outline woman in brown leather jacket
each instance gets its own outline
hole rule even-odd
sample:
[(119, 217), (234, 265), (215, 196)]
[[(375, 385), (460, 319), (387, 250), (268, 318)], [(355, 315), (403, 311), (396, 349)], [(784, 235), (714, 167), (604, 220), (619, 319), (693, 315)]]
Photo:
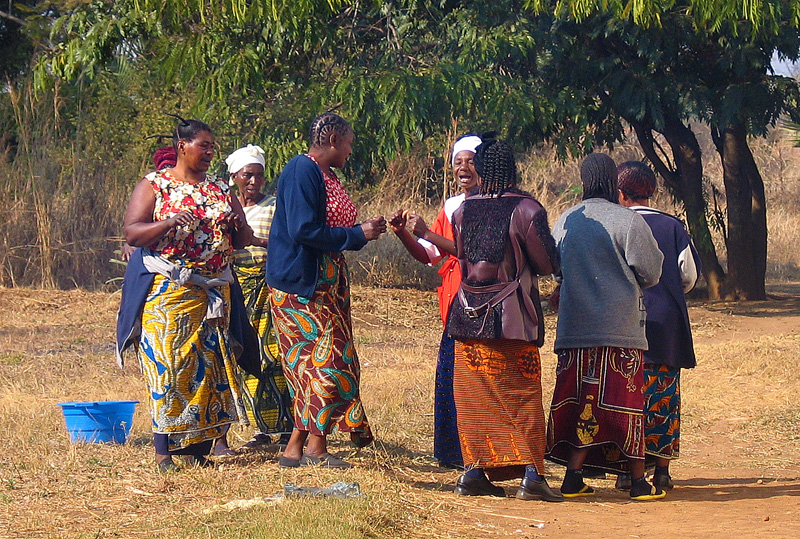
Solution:
[(468, 197), (452, 218), (455, 242), (462, 274), (461, 287), (448, 318), (448, 331), (456, 340), (454, 375), (454, 392), (462, 451), (467, 471), (457, 480), (457, 494), (505, 496), (504, 488), (491, 484), (490, 479), (501, 480), (522, 476), (517, 498), (562, 501), (562, 496), (549, 487), (543, 476), (546, 426), (542, 402), (540, 348), (544, 340), (544, 326), (536, 277), (558, 271), (558, 255), (549, 228), (545, 209), (529, 194), (516, 188), (517, 178), (512, 148), (503, 141), (485, 138), (473, 161), (482, 181), (479, 194)]

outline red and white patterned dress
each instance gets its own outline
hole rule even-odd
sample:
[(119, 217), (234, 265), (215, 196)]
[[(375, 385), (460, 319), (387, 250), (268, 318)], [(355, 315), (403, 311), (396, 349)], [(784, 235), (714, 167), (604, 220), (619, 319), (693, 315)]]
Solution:
[[(358, 217), (358, 211), (351, 199), (344, 189), (340, 181), (336, 175), (332, 170), (324, 171), (320, 168), (323, 176), (327, 199), (326, 208), (326, 224), (330, 227), (350, 227), (354, 226)], [(319, 166), (319, 164), (313, 156), (306, 154), (306, 155)]]

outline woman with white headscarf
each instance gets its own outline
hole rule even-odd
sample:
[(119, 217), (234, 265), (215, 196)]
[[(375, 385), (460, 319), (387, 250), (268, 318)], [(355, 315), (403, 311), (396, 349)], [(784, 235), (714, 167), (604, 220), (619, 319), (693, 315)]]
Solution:
[[(243, 291), (245, 304), (250, 321), (260, 340), (261, 376), (255, 376), (239, 369), (238, 373), (249, 421), (256, 427), (253, 438), (243, 445), (242, 449), (254, 449), (271, 443), (270, 434), (287, 435), (292, 431), (291, 402), (286, 381), (281, 367), (277, 342), (274, 334), (269, 304), (269, 290), (265, 282), (268, 238), (275, 209), (275, 197), (265, 195), (262, 191), (266, 182), (264, 173), (265, 167), (264, 151), (260, 146), (248, 144), (229, 155), (226, 160), (231, 186), (236, 186), (239, 200), (244, 211), (247, 222), (254, 234), (252, 245), (233, 251), (232, 265)], [(216, 456), (232, 455), (233, 451), (228, 446), (226, 438), (222, 436), (215, 445), (214, 452)]]
[[(450, 306), (460, 285), (461, 275), (455, 249), (451, 222), (453, 214), (463, 203), (467, 195), (478, 188), (478, 175), (472, 163), (476, 148), (481, 144), (480, 136), (466, 135), (457, 140), (453, 147), (451, 161), (454, 177), (462, 192), (446, 200), (429, 230), (420, 216), (412, 212), (398, 211), (390, 218), (389, 223), (395, 233), (412, 256), (420, 262), (433, 265), (443, 261), (438, 271), (442, 278), (442, 285), (437, 289), (442, 321), (446, 323)], [(453, 378), (454, 340), (443, 333), (438, 355), (435, 381), (434, 421), (434, 456), (442, 466), (460, 468), (463, 464), (456, 420), (455, 403), (453, 397)]]

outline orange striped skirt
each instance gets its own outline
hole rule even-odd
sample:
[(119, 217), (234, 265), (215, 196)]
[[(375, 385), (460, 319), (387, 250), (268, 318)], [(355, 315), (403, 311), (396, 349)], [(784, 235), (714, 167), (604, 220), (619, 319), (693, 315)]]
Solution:
[(525, 341), (509, 340), (455, 341), (454, 390), (459, 435), (465, 466), (482, 467), (492, 481), (523, 477), (525, 465), (534, 465), (540, 474), (544, 474), (544, 457), (546, 437), (546, 426), (542, 404), (541, 365), (538, 347)]

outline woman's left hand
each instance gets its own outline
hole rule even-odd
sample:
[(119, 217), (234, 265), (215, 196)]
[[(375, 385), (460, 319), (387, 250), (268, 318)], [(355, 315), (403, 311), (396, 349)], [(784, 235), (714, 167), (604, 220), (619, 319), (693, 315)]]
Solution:
[(413, 212), (408, 214), (406, 224), (406, 229), (411, 231), (415, 236), (422, 238), (428, 230), (428, 228), (421, 216)]
[(237, 213), (231, 211), (224, 214), (221, 219), (223, 223), (225, 223), (229, 229), (231, 233), (237, 232), (239, 230), (244, 226), (244, 223), (240, 217)]

